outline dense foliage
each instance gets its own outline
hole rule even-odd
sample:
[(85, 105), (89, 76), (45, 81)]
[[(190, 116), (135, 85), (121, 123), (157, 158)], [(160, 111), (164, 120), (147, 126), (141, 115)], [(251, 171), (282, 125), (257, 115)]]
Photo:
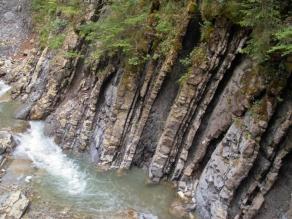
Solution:
[(178, 2), (173, 0), (165, 1), (158, 10), (152, 9), (153, 5), (151, 1), (131, 0), (120, 0), (111, 2), (105, 7), (105, 11), (101, 16), (98, 22), (92, 22), (85, 24), (80, 27), (80, 31), (81, 35), (85, 36), (88, 41), (96, 43), (96, 47), (95, 58), (99, 58), (103, 54), (111, 55), (121, 51), (127, 58), (130, 65), (138, 65), (150, 58), (149, 49), (150, 51), (149, 45), (151, 41), (153, 46), (152, 50), (155, 49), (155, 54), (151, 57), (156, 58), (162, 55), (166, 55), (170, 49), (173, 38), (174, 39), (176, 27), (178, 24), (179, 17), (183, 12), (183, 6), (185, 5), (185, 1)]
[[(292, 47), (291, 36), (291, 27), (289, 28), (285, 21), (287, 14), (281, 14), (281, 1), (275, 0), (244, 0), (241, 6), (240, 14), (242, 15), (242, 19), (239, 23), (243, 26), (250, 27), (252, 28), (252, 37), (248, 45), (245, 49), (247, 53), (252, 55), (259, 59), (259, 61), (264, 61), (270, 58), (269, 56), (273, 54), (273, 52), (280, 52), (282, 57), (292, 52), (291, 45)], [(290, 36), (290, 47), (289, 44), (289, 34)]]
[(31, 3), (32, 7), (33, 17), (35, 28), (38, 33), (41, 47), (45, 47), (48, 46), (53, 49), (56, 49), (61, 47), (65, 38), (65, 34), (63, 33), (67, 26), (76, 24), (81, 14), (83, 5), (82, 1), (76, 0), (59, 1), (57, 0), (32, 0)]
[[(150, 59), (155, 59), (166, 56), (175, 43), (174, 41), (177, 30), (180, 24), (180, 20), (191, 1), (161, 0), (146, 1), (144, 0), (117, 0), (113, 1), (104, 1), (104, 6), (100, 17), (97, 22), (91, 22), (81, 25), (78, 29), (79, 34), (95, 47), (94, 59), (98, 59), (103, 55), (111, 56), (118, 53), (123, 54), (129, 65), (139, 65)], [(216, 18), (222, 16), (226, 17), (231, 20), (234, 24), (250, 30), (250, 38), (242, 52), (250, 56), (259, 63), (264, 63), (272, 60), (279, 63), (292, 53), (292, 37), (291, 18), (289, 0), (203, 0), (198, 4), (198, 8), (194, 3), (195, 10), (199, 9), (202, 18), (201, 27), (201, 41), (203, 46), (210, 38), (214, 29), (213, 25)], [(73, 26), (81, 20), (84, 5), (81, 0), (68, 0), (64, 1), (52, 0), (32, 0), (32, 6), (36, 28), (39, 32), (41, 45), (43, 47), (48, 46), (53, 49), (60, 48), (64, 40), (65, 31), (68, 26)], [(196, 58), (198, 47), (195, 51), (181, 61), (185, 66), (190, 66)], [(73, 57), (77, 54), (67, 54)], [(199, 52), (203, 49), (199, 47)]]
[[(96, 51), (94, 55), (96, 59), (106, 52), (109, 55), (114, 53), (118, 50), (122, 51), (126, 55), (133, 54), (137, 56), (142, 49), (143, 51), (143, 46), (140, 39), (143, 38), (143, 34), (147, 29), (147, 15), (150, 7), (146, 4), (142, 4), (135, 0), (123, 1), (117, 1), (113, 2), (110, 6), (106, 6), (106, 10), (100, 18), (98, 22), (90, 22), (81, 26), (80, 29), (80, 34), (86, 37), (86, 39), (90, 42), (96, 43)], [(133, 62), (136, 60), (130, 60)]]
[(210, 22), (215, 18), (219, 16), (226, 16), (234, 22), (245, 28), (251, 29), (251, 35), (246, 47), (244, 48), (243, 52), (249, 55), (260, 63), (269, 60), (276, 52), (280, 56), (286, 56), (292, 53), (291, 28), (291, 17), (289, 18), (291, 11), (289, 8), (289, 0), (242, 0), (238, 1), (234, 0), (224, 0), (220, 1), (212, 0), (205, 0), (202, 2), (201, 9), (202, 15), (204, 19)]

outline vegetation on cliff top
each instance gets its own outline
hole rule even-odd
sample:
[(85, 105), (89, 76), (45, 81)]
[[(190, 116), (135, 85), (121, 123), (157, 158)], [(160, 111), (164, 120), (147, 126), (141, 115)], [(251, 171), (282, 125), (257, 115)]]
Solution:
[(35, 29), (39, 36), (40, 46), (43, 48), (47, 46), (52, 49), (57, 49), (61, 47), (64, 41), (65, 37), (65, 30), (68, 26), (72, 26), (76, 25), (79, 21), (84, 5), (81, 0), (69, 0), (65, 1), (53, 0), (32, 0), (31, 2), (32, 12)]
[[(265, 67), (267, 81), (271, 81), (271, 74), (274, 81), (275, 77), (281, 79), (283, 72), (291, 71), (291, 67), (287, 67), (287, 59), (292, 53), (292, 30), (291, 25), (292, 21), (291, 12), (288, 0), (281, 1), (279, 0), (219, 0), (203, 0), (200, 5), (200, 12), (202, 17), (201, 38), (201, 43), (199, 46), (203, 50), (206, 44), (211, 38), (214, 28), (214, 23), (217, 18), (222, 17), (226, 17), (236, 26), (246, 29), (250, 31), (249, 39), (241, 52), (251, 58), (257, 63)], [(191, 60), (203, 60), (200, 52), (197, 56), (196, 52), (192, 52), (186, 60), (180, 60), (185, 64), (191, 65)], [(185, 82), (190, 72), (189, 70), (180, 80), (181, 83)], [(198, 52), (198, 47), (194, 49)]]
[[(134, 0), (123, 0), (121, 1), (114, 1), (110, 6), (106, 6), (106, 11), (101, 16), (98, 22), (91, 22), (84, 24), (79, 28), (80, 34), (86, 38), (86, 40), (96, 45), (96, 50), (94, 54), (94, 58), (97, 59), (106, 53), (109, 57), (114, 54), (119, 50), (130, 59), (130, 62), (136, 62), (143, 57), (137, 57), (145, 50), (141, 37), (144, 38), (143, 33), (147, 31), (147, 17), (149, 9), (149, 4), (144, 3), (140, 3)], [(129, 57), (130, 53), (134, 57)]]
[[(188, 8), (191, 1), (159, 0), (150, 1), (140, 0), (118, 0), (105, 2), (100, 18), (97, 22), (91, 22), (81, 25), (78, 29), (79, 34), (87, 39), (96, 48), (92, 59), (97, 59), (103, 55), (111, 56), (117, 53), (123, 54), (128, 64), (137, 66), (142, 64), (151, 58), (156, 59), (160, 57), (165, 57), (173, 46), (176, 33), (180, 24), (179, 21)], [(202, 0), (198, 6), (193, 3), (194, 10), (199, 10), (202, 18), (201, 31), (201, 37), (202, 47), (211, 37), (214, 29), (213, 25), (216, 18), (221, 17), (226, 17), (234, 23), (234, 24), (250, 30), (250, 38), (247, 43), (242, 52), (248, 55), (259, 63), (267, 63), (271, 61), (278, 64), (283, 62), (292, 52), (292, 38), (291, 17), (288, 0), (283, 1), (277, 0)], [(32, 0), (32, 7), (37, 30), (40, 36), (40, 42), (42, 47), (48, 46), (53, 49), (60, 48), (64, 40), (64, 30), (68, 26), (75, 26), (80, 20), (84, 5), (83, 1), (77, 0), (57, 1), (59, 0)], [(181, 62), (190, 66), (196, 58), (196, 52), (194, 52)]]
[(242, 0), (238, 1), (232, 0), (225, 0), (221, 1), (213, 0), (205, 0), (202, 4), (201, 11), (204, 19), (210, 21), (219, 16), (226, 16), (236, 24), (238, 24), (243, 27), (251, 30), (251, 35), (246, 47), (244, 48), (243, 52), (249, 55), (253, 58), (257, 59), (258, 62), (263, 62), (269, 60), (276, 54), (282, 57), (292, 54), (292, 43), (291, 14), (290, 8), (288, 0), (281, 1), (279, 0)]
[[(130, 65), (137, 65), (143, 63), (151, 57), (155, 59), (161, 56), (166, 56), (170, 49), (175, 36), (175, 32), (179, 22), (179, 18), (182, 14), (187, 1), (179, 1), (169, 0), (155, 6), (155, 2), (138, 0), (121, 0), (117, 1), (114, 1), (107, 5), (105, 11), (97, 22), (92, 22), (84, 24), (80, 27), (80, 31), (81, 35), (85, 36), (88, 41), (93, 42), (97, 44), (94, 58), (98, 59), (103, 54), (111, 55), (121, 51), (126, 57)], [(156, 52), (150, 53), (155, 50)]]

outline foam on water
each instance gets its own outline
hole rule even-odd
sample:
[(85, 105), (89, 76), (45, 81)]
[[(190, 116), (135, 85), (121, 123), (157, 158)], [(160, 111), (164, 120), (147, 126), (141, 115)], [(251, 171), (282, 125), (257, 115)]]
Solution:
[(3, 82), (4, 81), (0, 81), (0, 97), (6, 93), (6, 92), (10, 90), (11, 87)]
[(37, 168), (44, 169), (51, 175), (55, 178), (56, 188), (60, 189), (64, 192), (67, 192), (71, 195), (78, 195), (85, 191), (87, 185), (86, 178), (86, 173), (81, 172), (78, 165), (72, 160), (63, 153), (59, 146), (54, 143), (52, 139), (48, 137), (43, 134), (44, 127), (43, 122), (35, 122), (30, 122), (31, 128), (25, 133), (19, 135), (18, 139), (20, 143), (15, 152), (15, 157), (29, 158)]
[[(135, 168), (123, 175), (117, 175), (116, 171), (101, 172), (97, 171), (96, 167), (89, 161), (89, 155), (80, 155), (68, 156), (63, 152), (59, 146), (54, 143), (53, 139), (44, 135), (44, 122), (38, 121), (34, 121), (30, 123), (30, 129), (23, 133), (17, 134), (18, 145), (14, 152), (14, 156), (13, 165), (10, 165), (2, 181), (8, 185), (12, 182), (31, 183), (32, 187), (41, 198), (38, 200), (34, 200), (34, 204), (42, 206), (41, 200), (47, 200), (49, 206), (55, 209), (65, 208), (70, 207), (76, 214), (87, 215), (94, 218), (123, 218), (118, 215), (130, 209), (134, 209), (139, 212), (143, 212), (167, 218), (172, 219), (167, 209), (174, 197), (171, 188), (162, 186), (150, 187), (144, 183), (146, 175), (142, 171)], [(7, 127), (12, 127), (17, 122), (12, 119), (13, 115), (13, 102), (8, 101), (0, 102), (0, 128)], [(11, 88), (0, 80), (0, 96), (5, 94)], [(95, 143), (98, 143), (103, 133), (96, 133), (97, 137)], [(3, 107), (3, 111), (1, 113), (1, 107)]]

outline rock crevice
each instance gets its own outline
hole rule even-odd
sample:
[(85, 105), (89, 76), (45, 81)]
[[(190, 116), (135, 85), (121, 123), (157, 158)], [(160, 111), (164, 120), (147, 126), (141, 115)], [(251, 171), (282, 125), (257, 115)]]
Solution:
[[(168, 54), (157, 59), (150, 59), (138, 67), (129, 67), (120, 53), (110, 56), (102, 56), (100, 60), (88, 61), (94, 49), (90, 43), (72, 29), (68, 30), (62, 48), (57, 51), (47, 48), (42, 51), (31, 51), (27, 57), (19, 63), (9, 63), (11, 71), (1, 72), (6, 81), (13, 85), (12, 96), (24, 102), (22, 110), (18, 112), (17, 118), (37, 120), (44, 119), (46, 123), (45, 130), (47, 135), (54, 137), (55, 141), (64, 149), (90, 152), (96, 164), (106, 168), (128, 169), (133, 166), (143, 167), (148, 170), (150, 180), (155, 183), (165, 179), (171, 181), (177, 186), (179, 195), (188, 202), (182, 206), (187, 211), (197, 210), (204, 218), (224, 219), (231, 218), (252, 218), (259, 212), (275, 183), (280, 171), (291, 151), (291, 101), (290, 72), (286, 72), (279, 78), (268, 78), (266, 72), (253, 60), (239, 52), (245, 45), (250, 32), (221, 16), (214, 18), (212, 32), (207, 40), (198, 39), (202, 36), (200, 25), (201, 17), (187, 9), (178, 19), (179, 26)], [(83, 22), (97, 21), (103, 11), (101, 3), (97, 8), (88, 14)], [(188, 68), (182, 65), (180, 60), (193, 55), (193, 59)], [(63, 54), (69, 51), (79, 52), (83, 56), (68, 58)], [(151, 51), (154, 42), (148, 42)]]

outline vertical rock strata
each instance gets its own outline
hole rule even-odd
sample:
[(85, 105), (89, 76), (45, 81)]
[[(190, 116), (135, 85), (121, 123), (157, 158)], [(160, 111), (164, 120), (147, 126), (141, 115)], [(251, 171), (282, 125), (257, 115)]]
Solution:
[(172, 163), (174, 163), (177, 156), (178, 158), (176, 168), (174, 172), (173, 178), (179, 176), (185, 161), (194, 136), (198, 128), (202, 116), (215, 93), (217, 87), (234, 58), (237, 51), (242, 45), (244, 38), (243, 32), (234, 33), (234, 36), (230, 36), (231, 26), (224, 20), (218, 20), (215, 26), (217, 32), (215, 32), (212, 39), (206, 49), (206, 55), (205, 59), (201, 65), (195, 67), (192, 71), (188, 81), (184, 84), (180, 90), (168, 116), (164, 130), (160, 138), (149, 170), (150, 176), (154, 181), (158, 181), (162, 177), (170, 171)]
[[(178, 20), (179, 25), (171, 48), (166, 56), (157, 60), (151, 59), (138, 69), (128, 68), (119, 54), (89, 63), (85, 60), (90, 57), (92, 48), (86, 41), (73, 30), (68, 31), (62, 49), (54, 51), (47, 48), (42, 51), (36, 51), (4, 78), (15, 86), (12, 95), (26, 103), (17, 116), (24, 119), (46, 119), (46, 134), (54, 137), (56, 142), (64, 148), (82, 151), (90, 151), (96, 163), (102, 167), (127, 169), (134, 165), (142, 166), (148, 168), (150, 180), (156, 183), (163, 179), (172, 180), (177, 186), (179, 193), (189, 201), (185, 207), (189, 211), (196, 209), (205, 218), (223, 219), (228, 218), (253, 218), (265, 201), (265, 197), (273, 187), (285, 158), (291, 151), (291, 93), (291, 79), (288, 72), (279, 79), (267, 80), (264, 69), (259, 68), (254, 61), (239, 53), (245, 44), (248, 35), (248, 31), (219, 16), (214, 19), (214, 29), (208, 41), (196, 42), (201, 34), (199, 28), (200, 18), (189, 10), (189, 4), (184, 13)], [(194, 29), (198, 38), (189, 40), (196, 51), (200, 51), (200, 56), (195, 56), (186, 74), (186, 80), (178, 86), (177, 78), (183, 75), (179, 62), (182, 56), (191, 55), (185, 45)], [(84, 57), (66, 58), (64, 52), (73, 50), (81, 53)], [(87, 20), (98, 19), (99, 14), (87, 16)], [(168, 96), (167, 86), (175, 86)]]

